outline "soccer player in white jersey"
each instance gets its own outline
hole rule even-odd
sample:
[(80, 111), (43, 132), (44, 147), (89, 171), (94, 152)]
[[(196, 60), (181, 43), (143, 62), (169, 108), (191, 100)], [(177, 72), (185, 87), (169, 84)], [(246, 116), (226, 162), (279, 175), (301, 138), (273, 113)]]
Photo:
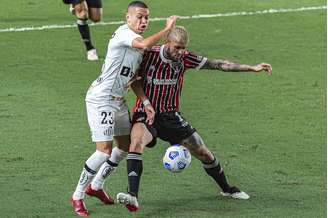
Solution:
[(99, 59), (98, 58), (97, 52), (93, 45), (91, 38), (90, 30), (88, 22), (88, 19), (92, 20), (95, 24), (96, 23), (101, 21), (102, 13), (102, 0), (64, 0), (62, 1), (66, 4), (70, 4), (71, 6), (70, 10), (71, 10), (76, 17), (76, 25), (79, 32), (81, 38), (85, 46), (87, 53), (87, 59), (91, 61), (95, 61)]
[[(102, 68), (102, 73), (91, 85), (86, 96), (86, 105), (89, 124), (92, 136), (92, 141), (96, 142), (96, 150), (86, 161), (76, 188), (71, 199), (71, 203), (76, 214), (82, 216), (88, 216), (89, 213), (85, 206), (84, 201), (85, 194), (99, 198), (104, 204), (114, 204), (113, 199), (108, 196), (104, 190), (100, 181), (116, 168), (119, 162), (126, 156), (129, 149), (130, 141), (130, 130), (131, 126), (128, 108), (125, 103), (124, 96), (127, 91), (129, 86), (135, 79), (135, 73), (142, 59), (143, 51), (153, 46), (174, 27), (177, 17), (173, 15), (167, 19), (165, 28), (151, 36), (144, 39), (140, 34), (144, 32), (148, 26), (149, 11), (147, 5), (140, 1), (134, 1), (129, 4), (126, 16), (126, 24), (119, 27), (113, 34), (109, 42), (106, 58)], [(147, 118), (150, 125), (154, 118), (154, 110), (144, 93), (139, 93), (137, 97), (142, 100), (147, 112)], [(113, 139), (114, 138), (118, 146), (112, 149)], [(93, 179), (98, 182), (91, 183)]]

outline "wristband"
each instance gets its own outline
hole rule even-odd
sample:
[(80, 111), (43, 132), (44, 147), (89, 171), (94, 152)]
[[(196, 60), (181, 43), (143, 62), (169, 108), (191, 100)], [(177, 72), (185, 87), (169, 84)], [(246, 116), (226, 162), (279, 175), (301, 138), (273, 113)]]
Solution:
[(143, 105), (146, 106), (151, 104), (149, 100), (150, 99), (147, 99), (143, 101)]

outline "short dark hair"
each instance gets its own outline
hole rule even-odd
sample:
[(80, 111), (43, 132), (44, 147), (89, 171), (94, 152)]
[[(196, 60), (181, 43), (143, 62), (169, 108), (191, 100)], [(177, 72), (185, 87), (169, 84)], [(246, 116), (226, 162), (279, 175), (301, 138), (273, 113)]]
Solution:
[(148, 7), (144, 2), (140, 1), (132, 1), (128, 6), (128, 8), (133, 7), (135, 7), (148, 8)]

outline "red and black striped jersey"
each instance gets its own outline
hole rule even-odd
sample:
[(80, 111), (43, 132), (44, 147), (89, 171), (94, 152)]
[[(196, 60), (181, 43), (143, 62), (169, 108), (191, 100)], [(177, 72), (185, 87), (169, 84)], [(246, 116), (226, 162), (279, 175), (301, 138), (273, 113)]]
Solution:
[[(164, 57), (164, 49), (165, 45), (158, 45), (153, 47), (150, 51), (145, 52), (140, 66), (139, 73), (143, 78), (143, 89), (146, 95), (149, 99), (156, 112), (160, 113), (172, 111), (178, 111), (179, 109), (181, 93), (183, 85), (185, 71), (190, 68), (199, 69), (205, 64), (207, 58), (194, 54), (188, 51), (185, 52), (179, 61), (173, 61)], [(137, 98), (136, 104), (133, 110), (135, 112), (144, 112), (143, 103)]]

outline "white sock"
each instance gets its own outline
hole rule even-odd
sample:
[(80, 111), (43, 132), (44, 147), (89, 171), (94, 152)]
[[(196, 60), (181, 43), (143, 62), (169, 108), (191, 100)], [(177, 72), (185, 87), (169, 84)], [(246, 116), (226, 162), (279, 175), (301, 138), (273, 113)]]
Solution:
[(114, 149), (113, 147), (112, 153), (110, 157), (100, 168), (98, 172), (93, 180), (91, 184), (91, 188), (94, 190), (104, 189), (103, 188), (103, 186), (105, 182), (105, 179), (114, 172), (118, 165), (120, 161), (124, 159), (128, 153), (121, 150), (119, 148), (115, 147)]
[(127, 155), (129, 153), (122, 150), (117, 147), (114, 147), (112, 151), (111, 156), (109, 160), (113, 163), (119, 164), (119, 162), (123, 160)]
[(100, 151), (96, 150), (88, 159), (86, 162), (81, 174), (80, 178), (75, 191), (73, 194), (73, 200), (83, 199), (85, 194), (85, 190), (90, 183), (94, 177), (98, 168), (110, 157), (109, 155)]

